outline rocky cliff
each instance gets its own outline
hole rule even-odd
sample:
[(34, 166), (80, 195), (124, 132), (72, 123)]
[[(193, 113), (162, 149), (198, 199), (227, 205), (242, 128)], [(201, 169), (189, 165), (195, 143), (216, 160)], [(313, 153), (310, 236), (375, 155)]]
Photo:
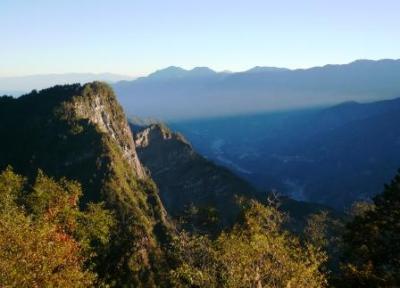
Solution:
[(118, 104), (112, 91), (104, 86), (94, 85), (90, 88), (85, 88), (83, 97), (75, 97), (73, 101), (74, 107), (71, 111), (75, 113), (76, 118), (87, 119), (92, 124), (96, 126), (104, 133), (109, 135), (119, 147), (122, 152), (123, 157), (132, 167), (137, 177), (143, 179), (145, 176), (142, 165), (138, 159), (136, 152), (132, 134), (121, 106)]

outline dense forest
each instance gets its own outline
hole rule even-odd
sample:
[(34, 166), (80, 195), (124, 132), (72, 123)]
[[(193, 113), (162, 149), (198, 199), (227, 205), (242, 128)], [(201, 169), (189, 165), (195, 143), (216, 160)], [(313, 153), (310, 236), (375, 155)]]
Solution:
[[(0, 132), (3, 138), (0, 144), (0, 260), (0, 287), (9, 287), (396, 287), (400, 285), (400, 175), (396, 176), (373, 201), (356, 203), (344, 216), (320, 209), (309, 215), (301, 229), (293, 229), (289, 224), (294, 216), (284, 206), (283, 200), (270, 194), (264, 198), (253, 197), (251, 193), (230, 196), (238, 210), (230, 221), (219, 221), (211, 206), (203, 215), (203, 224), (219, 222), (218, 229), (188, 229), (187, 220), (175, 217), (163, 202), (156, 179), (140, 161), (136, 151), (137, 147), (125, 116), (110, 87), (102, 83), (96, 82), (84, 85), (57, 86), (17, 98), (0, 97)], [(200, 207), (192, 206), (192, 212)]]

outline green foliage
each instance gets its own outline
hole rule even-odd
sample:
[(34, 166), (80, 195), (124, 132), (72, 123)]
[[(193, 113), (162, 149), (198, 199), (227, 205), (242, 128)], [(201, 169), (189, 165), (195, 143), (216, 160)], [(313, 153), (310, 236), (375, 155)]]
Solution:
[(112, 213), (104, 208), (104, 203), (89, 203), (84, 213), (79, 213), (77, 220), (77, 225), (76, 230), (74, 234), (81, 244), (83, 248), (84, 246), (88, 251), (93, 250), (95, 246), (96, 249), (105, 247), (109, 243), (112, 230), (115, 226), (116, 222)]
[(304, 230), (304, 234), (307, 240), (311, 243), (318, 247), (325, 248), (329, 245), (328, 232), (329, 217), (327, 211), (322, 211), (322, 212), (315, 214), (310, 215), (307, 220), (307, 224)]
[(100, 244), (104, 245), (109, 241), (110, 231), (114, 224), (113, 216), (99, 204), (90, 204), (87, 211), (80, 211), (78, 204), (79, 198), (82, 194), (80, 186), (77, 182), (64, 179), (56, 181), (39, 171), (33, 185), (28, 185), (26, 180), (13, 172), (11, 168), (7, 168), (0, 176), (0, 282), (2, 287), (87, 287), (95, 284), (100, 286), (100, 281), (93, 270), (95, 265), (89, 265), (98, 250)]
[(79, 212), (77, 204), (82, 192), (79, 184), (73, 181), (68, 181), (64, 178), (57, 182), (53, 179), (46, 176), (40, 169), (30, 193), (23, 197), (23, 203), (27, 210), (36, 218), (44, 218), (44, 220), (54, 223), (68, 233), (72, 233), (76, 228), (76, 220)]
[(343, 233), (344, 225), (343, 219), (338, 218), (325, 211), (321, 211), (321, 212), (313, 214), (308, 217), (306, 226), (303, 232), (303, 238), (309, 243), (321, 250), (325, 252), (328, 257), (321, 270), (326, 274), (331, 285), (336, 282), (340, 271), (340, 258), (342, 246), (341, 237)]
[(81, 256), (79, 243), (66, 234), (60, 231), (56, 225), (41, 221), (34, 221), (22, 211), (6, 212), (1, 212), (0, 239), (0, 282), (3, 287), (87, 287), (94, 283), (95, 278), (95, 274), (89, 271), (84, 269), (84, 258)]
[(216, 235), (220, 232), (219, 225), (220, 218), (219, 211), (215, 207), (211, 206), (205, 206), (197, 207), (193, 203), (185, 209), (183, 215), (179, 219), (178, 223), (182, 228), (192, 232), (197, 233)]
[(286, 217), (273, 207), (267, 207), (256, 202), (251, 202), (244, 213), (240, 223), (236, 224), (231, 231), (223, 232), (214, 242), (202, 236), (194, 236), (190, 237), (186, 234), (182, 234), (178, 241), (176, 252), (179, 258), (178, 267), (170, 272), (175, 286), (180, 287), (326, 287), (326, 276), (319, 271), (326, 259), (326, 255), (318, 248), (309, 243), (302, 243), (297, 237), (282, 229), (282, 225)]
[(220, 263), (218, 261), (218, 257), (215, 243), (205, 236), (193, 234), (191, 235), (185, 232), (181, 232), (174, 240), (170, 252), (177, 261), (177, 267), (169, 272), (169, 278), (173, 287), (218, 287), (218, 271)]
[(5, 211), (15, 209), (15, 204), (17, 200), (21, 195), (20, 194), (24, 186), (26, 180), (21, 176), (14, 173), (11, 167), (7, 167), (0, 175), (0, 207), (1, 211)]
[(234, 227), (231, 233), (222, 235), (219, 240), (222, 251), (222, 261), (227, 270), (225, 278), (228, 287), (323, 287), (327, 284), (325, 277), (319, 270), (326, 259), (326, 255), (317, 248), (308, 243), (303, 244), (297, 237), (282, 229), (284, 217), (275, 207), (266, 207), (254, 201), (243, 215), (242, 225)]
[(354, 219), (347, 224), (343, 238), (344, 243), (343, 262), (342, 268), (343, 272), (343, 277), (341, 285), (345, 287), (396, 287), (400, 286), (400, 175), (399, 173), (389, 185), (386, 185), (383, 193), (375, 197), (373, 205), (363, 205), (357, 209), (358, 213), (353, 213)]

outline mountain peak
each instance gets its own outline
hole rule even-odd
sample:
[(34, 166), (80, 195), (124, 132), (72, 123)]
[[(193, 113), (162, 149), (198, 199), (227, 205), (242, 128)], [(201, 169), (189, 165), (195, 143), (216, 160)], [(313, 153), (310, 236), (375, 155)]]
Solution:
[(156, 71), (152, 73), (148, 76), (148, 78), (155, 79), (163, 79), (167, 80), (170, 79), (183, 77), (188, 71), (180, 67), (174, 66), (169, 66), (169, 67), (162, 69)]
[(398, 64), (400, 61), (400, 59), (385, 59), (375, 60), (363, 59), (359, 59), (347, 64), (350, 65), (369, 65), (373, 66), (385, 64)]
[(158, 70), (146, 77), (150, 79), (165, 80), (177, 79), (187, 77), (200, 77), (211, 76), (216, 74), (216, 72), (211, 69), (207, 67), (196, 67), (190, 70), (187, 70), (180, 67), (174, 66), (169, 66), (169, 67), (162, 69)]
[(270, 72), (276, 72), (289, 71), (289, 69), (285, 68), (274, 67), (262, 66), (256, 66), (244, 72), (253, 73)]
[(188, 72), (194, 76), (207, 76), (216, 74), (218, 72), (216, 72), (208, 67), (196, 67), (191, 70)]

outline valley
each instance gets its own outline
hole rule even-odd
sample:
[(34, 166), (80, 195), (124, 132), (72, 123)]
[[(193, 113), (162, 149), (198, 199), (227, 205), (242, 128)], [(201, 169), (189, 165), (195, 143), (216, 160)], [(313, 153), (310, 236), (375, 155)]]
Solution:
[(206, 157), (224, 166), (228, 167), (260, 189), (269, 190), (273, 189), (298, 200), (322, 203), (340, 210), (347, 208), (356, 200), (369, 199), (395, 175), (400, 162), (400, 131), (397, 124), (400, 113), (400, 99), (395, 99), (364, 104), (349, 102), (326, 108), (318, 108), (270, 113), (170, 122), (171, 127), (187, 136), (197, 150)]

